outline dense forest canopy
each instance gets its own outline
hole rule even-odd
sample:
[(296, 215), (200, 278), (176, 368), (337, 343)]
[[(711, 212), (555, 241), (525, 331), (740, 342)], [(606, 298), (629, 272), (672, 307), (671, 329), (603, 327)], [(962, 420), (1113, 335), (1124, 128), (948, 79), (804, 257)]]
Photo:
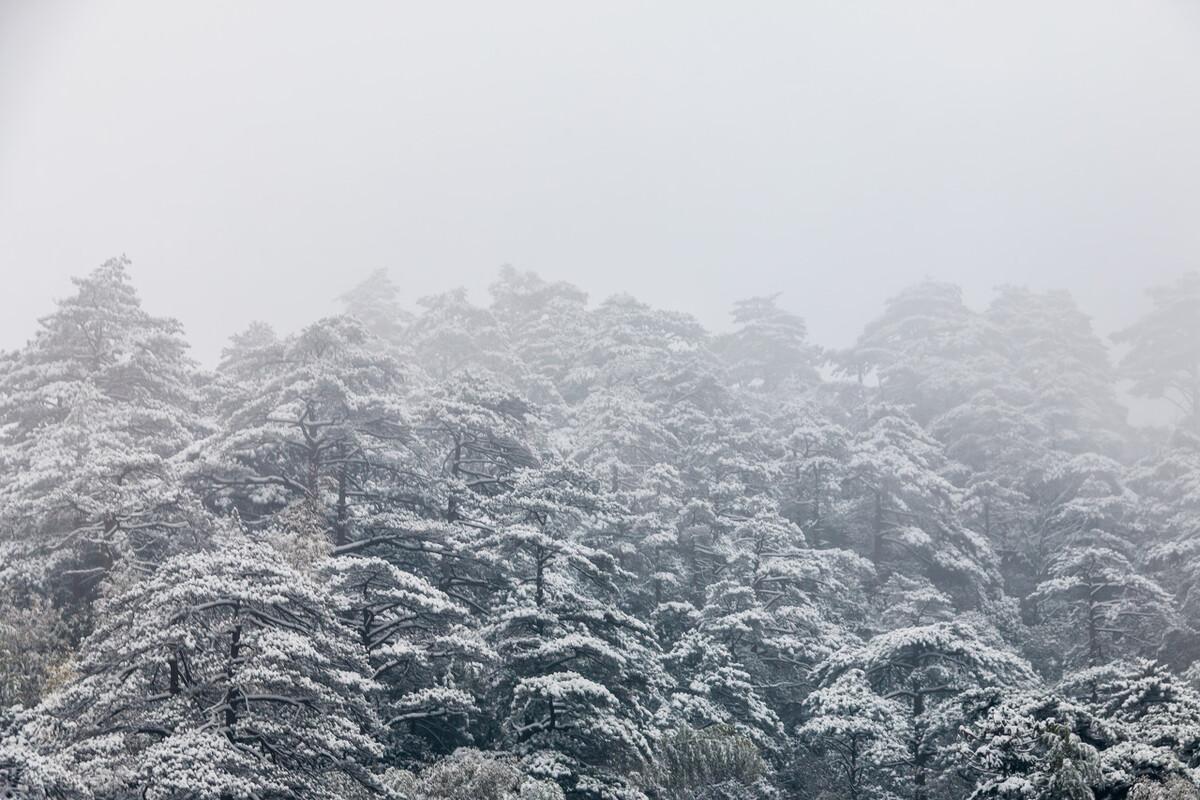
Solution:
[[(1200, 799), (1200, 275), (1150, 289), (1151, 310), (1107, 345), (1068, 294), (1002, 286), (985, 309), (967, 307), (956, 285), (927, 281), (896, 294), (844, 351), (813, 344), (788, 298), (756, 297), (734, 302), (729, 333), (711, 334), (692, 318), (618, 295), (593, 304), (578, 288), (505, 267), (479, 306), (462, 291), (411, 299), (381, 270), (335, 299), (345, 312), (285, 335), (260, 322), (232, 336), (215, 371), (192, 362), (181, 325), (142, 307), (123, 258), (78, 279), (25, 347), (0, 355), (0, 796), (102, 800), (286, 800), (377, 797), (472, 800), (793, 798), (871, 800)], [(1179, 409), (1171, 428), (1130, 427), (1117, 387)]]

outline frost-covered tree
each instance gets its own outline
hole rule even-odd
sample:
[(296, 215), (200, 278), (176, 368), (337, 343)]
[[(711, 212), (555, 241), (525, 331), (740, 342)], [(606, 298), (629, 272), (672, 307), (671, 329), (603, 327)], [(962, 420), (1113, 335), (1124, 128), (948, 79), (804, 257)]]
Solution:
[(1152, 544), (1144, 559), (1161, 585), (1172, 594), (1178, 613), (1179, 627), (1169, 633), (1159, 657), (1180, 669), (1186, 669), (1200, 658), (1200, 569), (1200, 439), (1187, 430), (1178, 430), (1172, 437), (1167, 447), (1137, 465), (1130, 475), (1131, 486), (1138, 492), (1141, 527), (1153, 535)]
[(75, 292), (40, 322), (38, 333), (24, 347), (0, 361), (0, 527), (0, 576), (28, 586), (54, 587), (59, 600), (86, 600), (116, 564), (145, 572), (189, 537), (186, 531), (202, 527), (194, 499), (182, 490), (177, 457), (202, 430), (193, 368), (179, 322), (146, 313), (129, 279), (127, 258), (111, 259), (85, 277), (74, 279)]
[(843, 487), (848, 478), (853, 435), (846, 425), (850, 420), (837, 418), (817, 401), (788, 404), (771, 426), (778, 430), (782, 450), (778, 463), (782, 488), (779, 498), (782, 512), (801, 525), (809, 542), (848, 546), (843, 537), (847, 531), (846, 510)]
[(690, 393), (694, 399), (715, 388), (709, 371), (695, 372), (697, 364), (714, 363), (716, 359), (703, 348), (705, 335), (703, 329), (692, 317), (681, 313), (656, 310), (627, 295), (618, 295), (605, 300), (593, 313), (588, 337), (566, 379), (569, 389), (580, 397), (600, 389), (633, 388), (648, 400), (679, 399)]
[(770, 779), (772, 770), (752, 741), (725, 726), (716, 725), (699, 730), (687, 728), (677, 730), (664, 737), (656, 749), (654, 762), (646, 768), (639, 780), (639, 785), (653, 797), (665, 800), (772, 800), (779, 796)]
[(332, 597), (333, 604), (369, 658), (373, 678), (382, 686), (383, 699), (377, 703), (394, 747), (411, 758), (431, 749), (444, 752), (471, 741), (470, 724), (481, 715), (475, 692), (482, 671), (494, 656), (477, 632), (466, 626), (468, 611), (424, 579), (406, 572), (381, 558), (350, 555), (327, 559), (320, 564), (319, 574)]
[(870, 411), (865, 425), (856, 436), (848, 465), (849, 481), (858, 491), (857, 525), (860, 548), (882, 574), (893, 569), (924, 574), (944, 586), (968, 606), (1000, 580), (990, 543), (962, 522), (960, 492), (947, 475), (952, 466), (939, 443), (922, 430), (911, 417), (895, 406), (883, 405)]
[(531, 373), (530, 397), (540, 402), (555, 405), (573, 396), (566, 383), (567, 376), (573, 368), (579, 351), (589, 337), (591, 321), (586, 305), (587, 295), (575, 286), (562, 282), (548, 282), (531, 272), (520, 272), (510, 266), (501, 268), (500, 278), (489, 287), (492, 300), (490, 311), (504, 331), (516, 354)]
[(702, 632), (692, 631), (682, 635), (664, 655), (663, 664), (673, 683), (668, 699), (658, 712), (658, 725), (665, 729), (680, 730), (688, 728), (703, 730), (715, 725), (721, 726), (752, 742), (763, 751), (776, 748), (783, 734), (783, 727), (777, 715), (761, 695), (761, 687), (747, 671), (739, 665), (724, 643)]
[(820, 379), (815, 366), (819, 353), (807, 340), (807, 329), (803, 319), (777, 306), (777, 295), (744, 299), (736, 302), (732, 313), (735, 329), (717, 343), (718, 350), (729, 369), (731, 379), (742, 387), (756, 391), (772, 392), (786, 385), (793, 391), (804, 385), (814, 383)]
[(405, 327), (411, 320), (411, 315), (402, 308), (399, 301), (399, 289), (391, 279), (387, 270), (381, 268), (373, 272), (364, 280), (337, 298), (342, 305), (345, 314), (359, 320), (368, 332), (381, 341), (393, 346), (398, 345)]
[(365, 796), (379, 789), (372, 771), (382, 749), (374, 736), (380, 726), (367, 697), (376, 690), (363, 651), (335, 615), (334, 600), (310, 577), (282, 562), (278, 553), (235, 532), (218, 538), (212, 549), (178, 556), (163, 564), (150, 578), (134, 583), (101, 602), (98, 627), (81, 645), (75, 678), (34, 709), (17, 736), (29, 755), (16, 767), (18, 781), (47, 787), (52, 796), (88, 798), (277, 798), (301, 796)]
[(861, 381), (874, 374), (882, 400), (908, 407), (915, 419), (924, 424), (956, 406), (1004, 373), (1004, 354), (999, 331), (963, 303), (960, 288), (952, 284), (927, 280), (902, 291), (888, 300), (882, 315), (868, 323), (852, 348), (838, 356), (838, 361), (843, 372)]
[(1030, 466), (1026, 487), (1031, 516), (1015, 540), (1020, 562), (1009, 574), (1010, 586), (1018, 588), (1017, 595), (1024, 598), (1039, 584), (1049, 578), (1051, 563), (1069, 546), (1085, 546), (1100, 541), (1119, 550), (1131, 548), (1138, 535), (1139, 499), (1126, 485), (1124, 467), (1114, 459), (1091, 452), (1074, 455), (1052, 450)]
[(1118, 432), (1126, 414), (1116, 403), (1114, 378), (1104, 343), (1092, 330), (1090, 320), (1076, 306), (1070, 295), (1064, 291), (1039, 293), (1011, 286), (1001, 288), (987, 312), (987, 317), (1001, 334), (1008, 349), (1011, 380), (1019, 381), (1030, 390), (1025, 410), (1037, 423), (1050, 447), (1072, 453), (1092, 451), (1111, 453), (1116, 445)]
[(1153, 309), (1131, 326), (1114, 335), (1114, 341), (1129, 347), (1119, 363), (1120, 371), (1133, 382), (1133, 391), (1142, 396), (1167, 399), (1180, 411), (1183, 423), (1195, 432), (1200, 431), (1200, 273), (1188, 272), (1172, 283), (1153, 287), (1148, 291), (1153, 303)]
[(873, 690), (883, 698), (899, 703), (905, 716), (903, 778), (909, 796), (917, 800), (930, 798), (930, 784), (950, 775), (944, 762), (951, 755), (949, 744), (957, 719), (944, 713), (954, 698), (982, 686), (1019, 686), (1035, 680), (1031, 667), (1022, 659), (1011, 652), (977, 619), (966, 619), (898, 629), (880, 634), (858, 647), (846, 648), (832, 655), (818, 670), (823, 686), (831, 686), (849, 670), (861, 670)]
[(811, 684), (810, 673), (817, 662), (856, 642), (847, 630), (861, 618), (863, 610), (855, 598), (870, 569), (866, 562), (848, 551), (832, 549), (818, 550), (806, 547), (802, 533), (793, 525), (766, 511), (733, 525), (719, 543), (722, 552), (720, 578), (709, 582), (699, 616), (701, 630), (727, 647), (730, 653), (748, 671), (776, 712), (788, 725), (796, 722), (801, 692)]
[(71, 653), (69, 643), (73, 637), (69, 617), (39, 593), (8, 593), (0, 595), (0, 708), (35, 705), (44, 691), (62, 678), (67, 671)]
[(1028, 798), (1032, 800), (1093, 800), (1104, 781), (1099, 751), (1114, 742), (1117, 734), (1103, 721), (1081, 706), (1050, 692), (1025, 689), (1006, 693), (990, 688), (965, 699), (965, 720), (956, 749), (960, 761), (975, 781), (970, 800), (989, 798)]
[(1031, 411), (1032, 391), (1020, 381), (1014, 380), (997, 387), (979, 390), (964, 402), (941, 415), (930, 427), (930, 432), (945, 445), (946, 455), (966, 467), (957, 480), (962, 489), (962, 510), (968, 523), (985, 537), (995, 551), (1009, 591), (1018, 590), (1019, 584), (1012, 578), (1024, 569), (1022, 548), (1037, 512), (1034, 498), (1038, 493), (1037, 474), (1029, 468), (1048, 458), (1048, 438), (1039, 419)]
[(1126, 661), (1116, 661), (1069, 675), (1060, 686), (1061, 692), (1113, 727), (1113, 742), (1100, 754), (1105, 783), (1098, 795), (1104, 797), (1120, 797), (1140, 782), (1165, 782), (1177, 775), (1196, 785), (1200, 783), (1200, 693), (1160, 664), (1144, 659)]
[(909, 721), (900, 702), (880, 696), (872, 689), (864, 672), (858, 669), (847, 669), (826, 685), (812, 692), (805, 701), (805, 719), (797, 731), (801, 741), (818, 755), (824, 757), (833, 777), (833, 789), (840, 796), (854, 800), (884, 795), (894, 767), (907, 762), (906, 731)]
[(490, 500), (496, 531), (480, 539), (477, 546), (497, 560), (510, 588), (489, 626), (488, 635), (500, 658), (495, 699), (502, 736), (518, 752), (525, 754), (534, 774), (557, 779), (572, 796), (635, 795), (623, 776), (649, 758), (654, 737), (653, 712), (666, 681), (652, 627), (615, 606), (625, 576), (610, 554), (581, 542), (583, 525), (603, 525), (616, 510), (585, 473), (561, 462), (517, 474), (511, 491)]
[(379, 489), (380, 476), (397, 485), (404, 478), (408, 460), (406, 411), (401, 402), (404, 372), (394, 358), (373, 345), (373, 340), (356, 319), (335, 316), (315, 323), (297, 335), (279, 341), (260, 328), (250, 329), (227, 353), (216, 388), (219, 429), (198, 447), (198, 456), (192, 468), (208, 502), (218, 509), (236, 509), (247, 523), (261, 523), (290, 503), (308, 501), (326, 516), (333, 541), (341, 546), (355, 537), (352, 507), (376, 490), (395, 496), (395, 488)]
[(1098, 666), (1114, 656), (1155, 652), (1174, 615), (1169, 596), (1152, 579), (1138, 574), (1130, 560), (1106, 537), (1096, 536), (1090, 540), (1082, 538), (1051, 557), (1048, 579), (1040, 584), (1030, 599), (1038, 604), (1043, 618), (1061, 623), (1061, 640), (1068, 645), (1067, 662), (1076, 665)]
[(422, 311), (405, 332), (405, 345), (422, 368), (437, 379), (444, 380), (464, 371), (485, 376), (509, 389), (521, 389), (526, 376), (524, 368), (515, 354), (503, 328), (491, 311), (471, 304), (464, 288), (419, 299)]
[(417, 774), (399, 770), (390, 770), (384, 777), (384, 784), (401, 796), (415, 800), (563, 800), (564, 796), (560, 787), (553, 781), (531, 778), (513, 756), (461, 747), (449, 756), (424, 768)]

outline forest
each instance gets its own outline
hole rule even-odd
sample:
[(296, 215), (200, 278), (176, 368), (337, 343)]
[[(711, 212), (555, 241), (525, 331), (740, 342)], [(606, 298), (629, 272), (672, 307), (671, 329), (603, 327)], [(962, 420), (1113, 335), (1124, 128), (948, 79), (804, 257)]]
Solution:
[[(1200, 788), (1200, 273), (1149, 289), (1143, 316), (1111, 337), (1099, 335), (1068, 292), (1000, 286), (983, 308), (969, 307), (957, 285), (927, 279), (893, 296), (845, 350), (810, 342), (801, 312), (820, 297), (758, 296), (733, 302), (728, 330), (713, 333), (686, 313), (656, 309), (626, 294), (593, 301), (578, 287), (503, 267), (480, 305), (464, 289), (416, 299), (382, 269), (328, 302), (341, 313), (286, 333), (259, 322), (231, 336), (214, 370), (192, 359), (182, 324), (142, 306), (124, 256), (79, 277), (21, 348), (0, 354), (0, 797), (76, 800), (785, 800), (1198, 800)], [(1125, 396), (1172, 408), (1171, 425), (1130, 425)]]

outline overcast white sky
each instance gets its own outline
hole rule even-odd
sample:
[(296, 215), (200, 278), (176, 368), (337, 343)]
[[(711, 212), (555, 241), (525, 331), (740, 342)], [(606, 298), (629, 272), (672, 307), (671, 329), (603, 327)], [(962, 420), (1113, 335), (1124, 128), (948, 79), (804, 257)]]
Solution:
[(578, 283), (597, 299), (620, 290), (723, 326), (732, 299), (778, 290), (823, 344), (846, 345), (895, 289), (926, 275), (959, 281), (978, 304), (998, 282), (1071, 288), (1105, 333), (1128, 322), (1141, 309), (1143, 286), (1200, 266), (1200, 3), (1195, 0), (944, 0), (737, 2), (212, 2), (0, 0), (0, 348), (18, 347), (77, 275), (115, 254), (127, 253), (148, 309), (182, 318), (201, 360), (212, 364), (227, 334), (260, 317), (287, 331), (334, 309), (330, 299), (377, 267), (387, 267), (410, 299), (463, 284), (481, 293), (502, 262)]

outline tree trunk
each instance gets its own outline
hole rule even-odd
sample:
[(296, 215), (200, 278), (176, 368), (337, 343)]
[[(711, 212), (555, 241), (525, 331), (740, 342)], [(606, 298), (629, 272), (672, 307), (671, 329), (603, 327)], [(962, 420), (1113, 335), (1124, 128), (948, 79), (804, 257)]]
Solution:
[(349, 540), (348, 531), (347, 479), (346, 466), (343, 464), (340, 469), (338, 480), (338, 496), (335, 520), (335, 546), (341, 547), (347, 544)]
[(883, 560), (884, 553), (883, 530), (883, 503), (882, 494), (877, 491), (874, 494), (874, 512), (872, 532), (873, 536), (872, 553), (872, 562), (877, 570)]
[(226, 674), (228, 685), (226, 692), (225, 701), (224, 723), (227, 737), (232, 741), (235, 737), (234, 729), (238, 720), (236, 707), (239, 700), (239, 693), (234, 684), (235, 669), (240, 656), (240, 639), (243, 627), (239, 624), (235, 624), (232, 630)]
[(914, 725), (913, 754), (913, 800), (927, 800), (927, 778), (926, 769), (928, 757), (923, 745), (920, 719), (925, 712), (925, 695), (919, 687), (915, 689), (913, 704), (913, 721)]

